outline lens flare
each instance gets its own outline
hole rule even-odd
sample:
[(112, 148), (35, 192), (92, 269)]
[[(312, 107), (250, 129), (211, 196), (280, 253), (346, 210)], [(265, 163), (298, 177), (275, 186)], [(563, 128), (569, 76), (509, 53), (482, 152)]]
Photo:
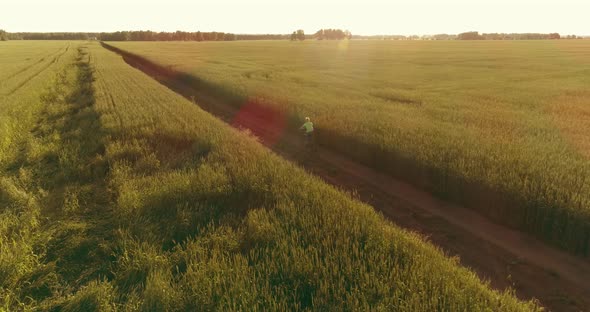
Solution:
[(286, 118), (285, 113), (268, 105), (262, 104), (260, 100), (256, 98), (249, 98), (241, 107), (232, 120), (232, 126), (239, 128), (244, 128), (250, 130), (253, 135), (257, 137), (266, 145), (272, 146), (278, 143), (284, 132), (286, 127)]

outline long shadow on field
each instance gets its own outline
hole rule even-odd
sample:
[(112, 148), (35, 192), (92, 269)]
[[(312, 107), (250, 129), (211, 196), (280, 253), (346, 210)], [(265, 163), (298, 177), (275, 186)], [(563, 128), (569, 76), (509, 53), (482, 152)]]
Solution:
[[(142, 57), (101, 42), (103, 47), (122, 56), (126, 63), (142, 71), (174, 91), (184, 96), (188, 99), (196, 100), (202, 108), (226, 119), (231, 119), (245, 101), (243, 97), (231, 93), (219, 86), (203, 80), (188, 74), (178, 72), (169, 68), (155, 64), (148, 60)], [(225, 104), (223, 106), (219, 105), (220, 101)]]
[[(40, 154), (25, 150), (21, 167), (31, 171), (35, 177), (37, 186), (45, 191), (45, 195), (41, 195), (42, 214), (48, 222), (42, 225), (43, 232), (48, 238), (44, 256), (41, 260), (44, 264), (40, 270), (33, 272), (23, 284), (22, 298), (29, 297), (39, 301), (52, 296), (55, 289), (65, 289), (72, 292), (89, 282), (98, 278), (111, 278), (109, 264), (112, 259), (109, 243), (112, 239), (112, 221), (108, 194), (105, 179), (109, 169), (108, 164), (104, 158), (104, 132), (101, 126), (98, 113), (93, 109), (94, 101), (93, 77), (85, 48), (79, 48), (75, 64), (57, 77), (55, 85), (41, 97), (46, 107), (33, 133), (37, 147), (32, 150), (42, 150)], [(72, 79), (73, 70), (77, 75)]]
[(289, 129), (297, 129), (298, 119), (293, 115), (264, 103), (261, 98), (248, 98), (234, 93), (219, 85), (204, 80), (189, 74), (178, 72), (170, 68), (156, 64), (142, 57), (117, 48), (102, 42), (102, 46), (122, 56), (125, 62), (147, 74), (173, 91), (196, 103), (205, 110), (229, 123), (234, 127), (248, 129), (264, 143), (268, 145), (276, 145), (286, 141), (297, 132)]

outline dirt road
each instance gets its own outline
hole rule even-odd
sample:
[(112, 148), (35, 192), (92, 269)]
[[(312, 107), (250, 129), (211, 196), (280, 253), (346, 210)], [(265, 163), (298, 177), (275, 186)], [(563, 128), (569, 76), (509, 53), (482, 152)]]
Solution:
[(502, 290), (512, 287), (521, 299), (535, 298), (551, 311), (590, 311), (590, 261), (572, 255), (547, 245), (529, 235), (494, 223), (474, 211), (438, 199), (432, 195), (370, 168), (354, 162), (321, 146), (312, 154), (302, 153), (301, 139), (294, 130), (287, 130), (279, 126), (287, 123), (266, 122), (269, 117), (268, 110), (249, 109), (244, 113), (218, 97), (207, 94), (202, 86), (196, 87), (186, 80), (186, 75), (177, 73), (138, 57), (110, 48), (123, 56), (127, 63), (156, 79), (166, 86), (189, 99), (193, 98), (201, 107), (236, 127), (248, 129), (277, 153), (288, 159), (297, 163), (326, 181), (343, 189), (356, 192), (361, 200), (370, 204), (397, 225), (420, 233), (451, 256), (458, 256), (462, 265), (472, 268), (482, 279), (489, 280), (493, 287)]

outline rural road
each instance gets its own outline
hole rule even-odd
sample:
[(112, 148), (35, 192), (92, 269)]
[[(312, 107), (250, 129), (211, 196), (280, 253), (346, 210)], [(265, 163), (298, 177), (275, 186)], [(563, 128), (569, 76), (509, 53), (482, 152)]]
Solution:
[(266, 128), (264, 119), (268, 116), (257, 115), (255, 109), (241, 115), (238, 123), (234, 119), (237, 109), (212, 96), (205, 94), (179, 79), (177, 73), (104, 44), (106, 48), (122, 55), (127, 63), (147, 74), (166, 86), (189, 99), (193, 97), (204, 109), (237, 127), (249, 129), (254, 135), (263, 138), (281, 136), (277, 144), (264, 143), (278, 154), (301, 165), (309, 171), (339, 188), (355, 192), (361, 200), (371, 205), (394, 223), (406, 229), (420, 233), (450, 256), (457, 256), (462, 265), (472, 268), (482, 279), (489, 280), (493, 287), (500, 290), (513, 288), (519, 298), (526, 299), (536, 298), (551, 311), (590, 311), (590, 260), (577, 257), (552, 247), (527, 234), (494, 223), (474, 211), (441, 200), (404, 182), (352, 161), (321, 146), (314, 154), (301, 156), (301, 139), (295, 131), (286, 131), (272, 127)]

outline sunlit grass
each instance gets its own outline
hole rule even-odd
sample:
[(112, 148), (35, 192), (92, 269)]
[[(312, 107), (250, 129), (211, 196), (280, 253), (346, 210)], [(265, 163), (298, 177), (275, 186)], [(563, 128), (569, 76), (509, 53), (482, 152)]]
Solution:
[[(116, 55), (97, 46), (93, 50), (96, 73), (97, 106), (103, 125), (112, 136), (107, 148), (107, 158), (111, 159), (111, 186), (118, 198), (116, 213), (123, 227), (122, 261), (115, 268), (119, 288), (131, 290), (142, 307), (171, 307), (170, 302), (182, 310), (298, 310), (309, 309), (324, 310), (359, 309), (442, 310), (521, 309), (512, 298), (488, 291), (471, 272), (457, 268), (455, 264), (416, 236), (400, 230), (387, 223), (370, 208), (355, 201), (268, 152), (247, 135), (231, 129), (179, 96), (127, 65)], [(184, 161), (164, 162), (168, 155), (157, 150), (172, 151)]]
[(286, 110), (297, 120), (311, 115), (317, 128), (320, 142), (369, 165), (405, 179), (437, 194), (478, 210), (495, 220), (535, 234), (549, 242), (579, 254), (590, 254), (590, 185), (586, 179), (590, 174), (588, 152), (587, 105), (590, 97), (587, 92), (590, 67), (589, 41), (400, 42), (384, 41), (353, 41), (327, 42), (257, 42), (205, 43), (171, 42), (161, 43), (117, 42), (112, 45), (148, 58), (152, 61), (192, 75), (207, 83), (202, 92), (213, 86), (227, 94), (228, 98), (256, 96), (266, 98), (266, 102)]
[(0, 116), (22, 120), (19, 140), (11, 141), (9, 148), (18, 150), (0, 164), (0, 310), (88, 311), (333, 310), (468, 311), (526, 311), (539, 309), (535, 303), (518, 301), (510, 292), (498, 293), (420, 237), (389, 224), (373, 210), (269, 152), (247, 134), (236, 131), (123, 62), (121, 58), (94, 43), (75, 44), (46, 75), (21, 90), (38, 95), (28, 100), (37, 104), (0, 112)]

